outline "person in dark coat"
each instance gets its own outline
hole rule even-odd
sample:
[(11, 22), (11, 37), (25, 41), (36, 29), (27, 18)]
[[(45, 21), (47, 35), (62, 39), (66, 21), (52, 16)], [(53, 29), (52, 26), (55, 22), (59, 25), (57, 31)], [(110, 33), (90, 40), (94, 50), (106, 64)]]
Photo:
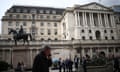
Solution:
[(41, 52), (36, 56), (33, 63), (32, 72), (49, 72), (49, 68), (52, 64), (51, 55), (50, 51), (51, 53), (50, 48), (49, 46), (45, 46)]
[(58, 62), (59, 68), (59, 72), (61, 72), (62, 68), (62, 62), (60, 57)]
[(87, 61), (85, 57), (83, 57), (83, 68), (84, 72), (87, 72), (87, 64), (86, 66), (87, 62)]
[(68, 63), (69, 71), (70, 72), (74, 72), (72, 71), (73, 69), (73, 62), (70, 58)]
[(119, 65), (119, 60), (116, 56), (114, 59), (114, 72), (120, 72)]
[(78, 71), (78, 70), (79, 58), (78, 59), (77, 55), (75, 55), (74, 61), (76, 72)]

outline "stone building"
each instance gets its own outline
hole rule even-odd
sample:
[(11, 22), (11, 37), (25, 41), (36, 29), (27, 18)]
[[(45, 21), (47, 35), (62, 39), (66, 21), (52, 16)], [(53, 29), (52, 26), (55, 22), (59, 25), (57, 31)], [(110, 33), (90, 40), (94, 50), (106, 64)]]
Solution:
[[(119, 23), (116, 22), (119, 17), (115, 17), (118, 16), (113, 8), (111, 8), (94, 2), (89, 4), (81, 5), (75, 5), (72, 7), (68, 7), (64, 9), (47, 7), (42, 7), (22, 6), (14, 6), (7, 10), (5, 14), (2, 19), (2, 33), (0, 43), (0, 60), (2, 60), (6, 61), (11, 64), (13, 64), (15, 68), (16, 66), (19, 61), (23, 61), (26, 65), (27, 67), (31, 67), (32, 65), (33, 60), (36, 54), (38, 54), (44, 44), (50, 45), (52, 49), (52, 58), (55, 59), (62, 57), (62, 59), (71, 58), (73, 59), (76, 54), (80, 57), (85, 56), (86, 54), (92, 57), (100, 53), (100, 52), (104, 52), (105, 56), (109, 57), (113, 55), (115, 55), (119, 56), (120, 54), (120, 40)], [(12, 36), (8, 36), (9, 29), (12, 28), (18, 30), (19, 30), (20, 25), (23, 25), (23, 27), (26, 33), (31, 33), (33, 37), (35, 40), (30, 42), (30, 44), (28, 45), (23, 46), (21, 40), (18, 44), (18, 46), (15, 46), (13, 40), (5, 40), (9, 37), (12, 38)]]

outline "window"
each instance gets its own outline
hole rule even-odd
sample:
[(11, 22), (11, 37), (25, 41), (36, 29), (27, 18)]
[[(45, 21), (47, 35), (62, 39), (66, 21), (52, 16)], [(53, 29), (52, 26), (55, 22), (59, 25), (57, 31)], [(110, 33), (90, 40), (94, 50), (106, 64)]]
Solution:
[(12, 22), (10, 20), (8, 23), (8, 26), (12, 26)]
[(54, 23), (54, 27), (57, 27), (57, 23)]
[(113, 41), (114, 39), (113, 35), (112, 37), (111, 37)]
[(51, 12), (48, 10), (46, 10), (46, 13), (49, 14)]
[(44, 23), (42, 22), (41, 21), (40, 26), (44, 26)]
[(47, 16), (47, 19), (51, 18), (49, 17), (51, 16)]
[(85, 40), (85, 36), (83, 36), (82, 39)]
[(51, 30), (49, 28), (48, 30), (48, 35), (52, 34), (51, 33)]
[(25, 15), (23, 15), (23, 18), (27, 18), (27, 16)]
[(56, 16), (53, 16), (53, 19), (56, 19)]
[(53, 9), (52, 14), (56, 14), (56, 10), (55, 12)]
[(36, 13), (37, 12), (36, 9), (31, 9), (30, 13), (31, 12), (32, 13)]
[(9, 18), (12, 18), (14, 16), (11, 14), (9, 14)]
[(52, 24), (48, 23), (48, 27), (52, 26), (50, 25)]
[(55, 40), (58, 40), (56, 37)]
[(104, 33), (107, 33), (106, 29), (105, 31), (104, 29)]
[(89, 33), (91, 33), (91, 30), (89, 30)]
[(20, 9), (15, 9), (17, 10), (15, 11), (19, 13), (20, 11)]
[(35, 21), (33, 19), (32, 24), (35, 24)]
[(115, 48), (115, 52), (119, 52), (119, 48)]
[(54, 32), (55, 35), (57, 35), (57, 29), (55, 29)]
[(84, 30), (82, 30), (82, 33), (84, 33)]
[(111, 30), (111, 33), (113, 33), (113, 30)]
[(20, 16), (21, 15), (16, 15), (16, 18), (19, 18)]
[(105, 40), (108, 40), (108, 38), (109, 37), (105, 36)]
[(42, 13), (45, 11), (41, 10), (38, 12)]
[(16, 26), (19, 26), (19, 22), (16, 22)]
[(27, 26), (26, 22), (23, 22), (23, 26)]
[(88, 37), (90, 38), (90, 40), (94, 39), (91, 37), (93, 36)]
[(43, 15), (40, 15), (40, 18), (43, 18)]
[(40, 29), (40, 34), (43, 35), (44, 35), (44, 29)]
[(45, 38), (41, 38), (42, 42), (44, 39)]
[(49, 37), (48, 40), (51, 40)]
[(32, 18), (35, 19), (35, 14), (32, 14)]
[(24, 9), (23, 12), (26, 13), (27, 13), (27, 9)]

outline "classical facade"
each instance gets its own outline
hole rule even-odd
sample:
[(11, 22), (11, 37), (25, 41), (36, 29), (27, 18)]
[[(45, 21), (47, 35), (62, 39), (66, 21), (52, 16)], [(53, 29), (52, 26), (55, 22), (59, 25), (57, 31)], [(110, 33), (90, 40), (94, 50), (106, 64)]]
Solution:
[[(71, 58), (73, 59), (76, 54), (80, 57), (86, 56), (84, 55), (88, 54), (91, 58), (101, 52), (104, 52), (107, 57), (112, 57), (110, 56), (115, 55), (119, 56), (120, 54), (120, 34), (119, 29), (120, 31), (119, 23), (115, 23), (119, 17), (115, 17), (117, 16), (115, 10), (109, 7), (104, 6), (100, 4), (94, 2), (89, 4), (81, 5), (75, 5), (72, 7), (68, 7), (64, 9), (57, 8), (43, 7), (20, 6), (14, 6), (7, 10), (5, 14), (2, 19), (2, 34), (0, 42), (0, 60), (2, 60), (6, 61), (11, 64), (15, 67), (19, 61), (23, 61), (27, 67), (31, 67), (32, 65), (33, 60), (36, 54), (38, 54), (44, 44), (50, 45), (52, 49), (52, 57), (54, 61), (54, 59), (58, 59), (61, 57), (62, 59)], [(24, 29), (27, 33), (31, 33), (32, 35), (35, 40), (31, 41), (29, 45), (25, 45), (23, 46), (21, 40), (16, 47), (14, 44), (14, 41), (10, 40), (4, 40), (4, 38), (12, 37), (8, 36), (9, 29), (12, 28), (18, 30), (19, 30), (20, 25), (23, 25)], [(118, 15), (120, 12), (117, 12)]]
[(61, 40), (61, 28), (60, 21), (62, 17), (62, 12), (63, 14), (64, 9), (57, 8), (47, 7), (41, 7), (25, 6), (12, 6), (11, 8), (6, 11), (5, 16), (3, 16), (2, 21), (2, 35), (6, 35), (4, 36), (8, 35), (8, 33), (10, 29), (11, 28), (16, 30), (19, 31), (20, 27), (20, 25), (22, 25), (24, 29), (25, 32), (27, 33), (31, 33), (34, 39), (37, 40)]

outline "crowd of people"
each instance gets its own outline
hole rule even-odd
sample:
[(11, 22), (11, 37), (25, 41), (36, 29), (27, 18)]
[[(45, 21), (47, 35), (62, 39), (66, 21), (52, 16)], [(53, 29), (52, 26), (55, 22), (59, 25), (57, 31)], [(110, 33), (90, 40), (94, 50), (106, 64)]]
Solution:
[[(73, 68), (75, 68), (75, 72), (79, 72), (79, 67), (80, 69), (79, 65), (81, 65), (83, 69), (83, 72), (87, 72), (87, 65), (88, 67), (87, 63), (89, 59), (90, 61), (90, 58), (87, 54), (85, 57), (79, 58), (76, 54), (73, 60), (70, 58), (64, 59), (64, 60), (61, 58), (59, 58), (58, 65), (59, 72), (73, 72)], [(49, 67), (53, 65), (53, 64), (51, 56), (51, 48), (48, 46), (44, 46), (40, 53), (37, 55), (36, 56), (33, 62), (32, 71), (33, 72), (49, 72)], [(113, 57), (112, 62), (113, 60), (113, 72), (120, 72), (119, 63), (119, 58), (117, 57)], [(18, 64), (16, 70), (19, 70), (19, 72), (24, 72), (24, 68), (25, 66), (23, 62), (18, 62)]]

